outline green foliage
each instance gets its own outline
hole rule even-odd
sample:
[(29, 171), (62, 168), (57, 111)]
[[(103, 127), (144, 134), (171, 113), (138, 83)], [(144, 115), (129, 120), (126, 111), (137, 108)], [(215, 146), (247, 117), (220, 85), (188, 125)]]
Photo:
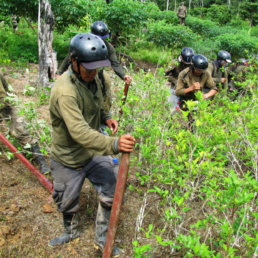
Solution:
[(171, 58), (169, 52), (164, 49), (154, 46), (150, 46), (152, 50), (153, 51), (149, 51), (148, 47), (138, 47), (133, 50), (129, 50), (128, 53), (133, 59), (140, 61), (144, 61), (148, 63), (154, 64), (160, 66), (166, 65), (170, 60)]
[(144, 7), (140, 2), (131, 0), (114, 0), (108, 7), (103, 10), (103, 16), (113, 34), (117, 33), (121, 35), (122, 34), (134, 34), (134, 30), (141, 28), (148, 17)]
[[(256, 223), (255, 202), (257, 188), (256, 178), (257, 174), (257, 130), (255, 130), (257, 123), (257, 88), (251, 94), (239, 98), (233, 102), (226, 96), (225, 92), (218, 93), (213, 101), (204, 101), (199, 97), (199, 103), (188, 102), (191, 112), (196, 106), (198, 110), (193, 113), (194, 119), (194, 128), (192, 132), (186, 129), (188, 112), (177, 112), (171, 117), (167, 101), (168, 93), (163, 76), (164, 70), (158, 69), (155, 76), (151, 73), (140, 72), (134, 75), (134, 83), (135, 87), (131, 87), (120, 126), (120, 133), (131, 132), (137, 140), (137, 155), (134, 164), (138, 169), (136, 175), (140, 184), (146, 188), (147, 207), (143, 199), (137, 220), (144, 218), (141, 231), (137, 233), (134, 243), (134, 253), (140, 257), (148, 256), (149, 252), (154, 256), (162, 253), (164, 257), (174, 256), (191, 257), (248, 257), (253, 255), (256, 247), (255, 242)], [(257, 69), (255, 65), (243, 85), (255, 85)], [(114, 102), (114, 110), (119, 110), (116, 106)], [(154, 225), (150, 231), (149, 225)]]
[(226, 5), (218, 5), (214, 4), (210, 6), (210, 7), (207, 11), (207, 17), (211, 19), (209, 20), (215, 21), (222, 25), (226, 24), (227, 23), (231, 20), (231, 15), (230, 11)]
[(244, 2), (240, 4), (239, 12), (240, 10), (240, 16), (245, 19), (248, 19), (250, 23), (250, 26), (257, 25), (258, 15), (258, 3), (256, 2)]
[(184, 26), (176, 25), (178, 26), (172, 26), (168, 24), (167, 25), (164, 20), (159, 22), (151, 23), (147, 24), (148, 32), (146, 36), (148, 41), (153, 41), (156, 45), (160, 46), (177, 47), (175, 48), (182, 47), (183, 47), (191, 41), (193, 41), (197, 40), (197, 36), (188, 28)]
[(4, 57), (3, 63), (5, 63), (4, 60), (17, 60), (22, 63), (27, 62), (37, 62), (38, 57), (37, 34), (33, 33), (31, 29), (25, 26), (25, 23), (22, 19), (20, 22), (20, 28), (18, 33), (13, 33), (11, 26), (6, 25), (1, 29), (3, 33), (0, 33), (0, 48), (3, 53)]
[(250, 36), (238, 33), (239, 34), (235, 34), (231, 33), (233, 34), (225, 34), (218, 37), (217, 39), (219, 42), (218, 44), (220, 49), (225, 49), (230, 52), (233, 57), (235, 58), (239, 58), (245, 56), (246, 56), (246, 51), (247, 51), (251, 53), (256, 53), (258, 50), (257, 38), (251, 38)]

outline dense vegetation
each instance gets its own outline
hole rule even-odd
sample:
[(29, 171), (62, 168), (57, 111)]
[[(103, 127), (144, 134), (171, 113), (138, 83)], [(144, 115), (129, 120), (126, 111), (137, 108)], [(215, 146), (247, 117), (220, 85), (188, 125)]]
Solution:
[[(223, 92), (218, 93), (212, 102), (200, 100), (198, 104), (191, 102), (187, 103), (191, 112), (197, 105), (197, 110), (194, 114), (195, 121), (193, 133), (187, 129), (187, 112), (180, 112), (170, 115), (170, 108), (167, 102), (169, 91), (165, 85), (164, 68), (156, 69), (155, 74), (141, 70), (136, 74), (132, 68), (133, 81), (120, 125), (119, 135), (129, 131), (136, 137), (137, 143), (131, 166), (136, 168), (137, 184), (129, 186), (129, 191), (138, 191), (140, 206), (136, 224), (136, 232), (133, 241), (135, 257), (153, 256), (163, 254), (165, 258), (169, 256), (200, 257), (251, 257), (257, 251), (257, 214), (256, 210), (257, 192), (257, 64), (254, 60), (245, 80), (241, 85), (250, 89), (251, 94), (240, 97), (235, 102)], [(117, 44), (117, 48), (137, 59), (148, 61), (158, 66), (168, 66), (172, 55), (176, 57), (183, 46), (193, 47), (196, 52), (204, 54), (211, 59), (219, 49), (229, 50), (235, 60), (241, 57), (249, 57), (258, 50), (257, 39), (257, 28), (254, 22), (250, 28), (250, 18), (240, 14), (244, 9), (239, 10), (239, 16), (233, 6), (230, 16), (224, 15), (228, 7), (223, 1), (204, 1), (206, 6), (193, 8), (187, 18), (185, 27), (179, 26), (175, 11), (162, 11), (152, 1), (115, 0), (108, 5), (102, 0), (90, 1), (81, 0), (63, 1), (52, 0), (52, 7), (56, 17), (56, 28), (54, 42), (54, 47), (60, 59), (67, 55), (69, 39), (79, 31), (89, 31), (89, 26), (93, 20), (105, 20), (112, 32), (112, 40)], [(1, 18), (6, 22), (0, 29), (0, 66), (17, 65), (22, 66), (27, 62), (37, 62), (37, 36), (26, 21), (36, 29), (36, 9), (35, 1), (15, 1), (4, 1), (7, 12)], [(27, 85), (23, 93), (38, 96), (38, 102), (19, 103), (21, 113), (28, 118), (31, 132), (41, 136), (41, 142), (48, 154), (51, 141), (50, 130), (46, 121), (38, 120), (38, 114), (34, 111), (36, 106), (48, 103), (49, 92), (36, 92), (34, 88)], [(24, 8), (20, 9), (22, 17), (17, 34), (13, 33), (10, 24), (9, 13), (17, 2), (22, 3), (34, 12), (25, 12)], [(122, 92), (114, 92), (113, 109), (114, 117), (119, 118), (118, 111)], [(116, 78), (114, 85), (122, 86), (122, 82)], [(246, 5), (257, 6), (257, 4), (246, 1)]]

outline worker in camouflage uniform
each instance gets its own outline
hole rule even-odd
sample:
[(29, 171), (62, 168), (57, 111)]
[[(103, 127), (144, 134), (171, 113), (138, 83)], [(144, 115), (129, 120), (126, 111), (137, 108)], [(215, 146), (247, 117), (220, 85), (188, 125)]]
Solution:
[(185, 20), (187, 13), (187, 9), (185, 5), (184, 6), (184, 2), (181, 2), (181, 3), (177, 10), (177, 17), (179, 18), (180, 24), (181, 25), (185, 25)]
[(180, 100), (180, 98), (176, 96), (175, 89), (176, 89), (177, 81), (179, 73), (188, 67), (192, 64), (192, 56), (194, 55), (194, 51), (193, 49), (188, 47), (184, 47), (181, 52), (176, 61), (172, 60), (172, 69), (171, 69), (164, 74), (168, 77), (168, 81), (170, 85), (170, 93), (171, 93), (169, 97), (168, 102), (172, 104), (172, 110), (171, 114), (173, 114), (178, 108), (178, 104)]
[[(103, 96), (101, 91), (102, 85), (97, 73), (97, 69), (110, 65), (107, 47), (101, 38), (89, 33), (82, 33), (77, 35), (71, 40), (70, 47), (70, 51), (72, 64), (67, 71), (62, 76), (57, 79), (51, 92), (50, 103), (50, 115), (53, 132), (52, 134), (51, 163), (51, 170), (54, 180), (54, 187), (53, 198), (57, 204), (58, 208), (63, 214), (63, 219), (65, 230), (64, 234), (55, 238), (49, 242), (49, 246), (54, 246), (61, 245), (70, 241), (78, 236), (78, 219), (76, 215), (79, 209), (80, 192), (85, 178), (88, 178), (99, 194), (99, 202), (96, 221), (95, 247), (103, 251), (104, 248), (116, 183), (116, 178), (112, 159), (109, 155), (121, 152), (132, 152), (136, 140), (130, 135), (123, 135), (119, 138), (104, 135), (99, 132), (100, 124), (102, 121), (114, 132), (118, 130), (118, 125), (117, 121), (111, 118), (110, 114), (105, 112), (103, 108)], [(115, 247), (112, 252), (114, 256), (119, 255), (119, 249)]]
[(213, 79), (216, 84), (217, 88), (221, 90), (223, 89), (227, 90), (228, 88), (228, 73), (226, 67), (229, 63), (232, 63), (231, 58), (231, 54), (228, 52), (224, 50), (220, 50), (217, 55), (217, 59), (210, 63), (209, 62), (208, 71), (211, 75)]
[[(130, 76), (125, 74), (122, 67), (117, 58), (115, 48), (108, 41), (104, 40), (109, 37), (109, 30), (106, 24), (102, 21), (95, 21), (91, 26), (91, 32), (101, 38), (104, 42), (108, 50), (108, 58), (111, 62), (111, 66), (116, 74), (123, 80), (128, 84), (130, 84), (132, 79)], [(100, 79), (104, 82), (102, 90), (106, 105), (105, 105), (109, 112), (112, 102), (111, 88), (110, 79), (108, 73), (104, 71), (103, 70), (99, 71), (99, 75)], [(61, 75), (63, 72), (67, 70), (70, 64), (70, 57), (68, 54), (65, 59), (63, 61), (59, 69), (58, 70), (57, 75)]]
[(26, 128), (26, 123), (23, 118), (23, 117), (17, 115), (17, 111), (15, 107), (10, 104), (5, 98), (7, 97), (8, 88), (8, 84), (5, 79), (3, 75), (0, 72), (0, 121), (3, 120), (7, 121), (9, 123), (10, 133), (12, 135), (16, 138), (17, 138), (21, 145), (24, 146), (28, 143), (31, 147), (30, 151), (33, 152), (33, 156), (34, 156), (36, 161), (40, 166), (40, 172), (44, 174), (50, 171), (49, 167), (42, 153), (41, 153), (39, 145), (37, 141), (30, 135), (29, 134)]

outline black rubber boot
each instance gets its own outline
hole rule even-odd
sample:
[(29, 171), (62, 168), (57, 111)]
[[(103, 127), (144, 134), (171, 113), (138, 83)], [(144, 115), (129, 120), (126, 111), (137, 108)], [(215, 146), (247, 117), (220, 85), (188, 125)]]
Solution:
[[(94, 242), (94, 247), (99, 250), (103, 253), (105, 245), (106, 237), (108, 229), (108, 227), (111, 211), (111, 207), (106, 207), (101, 205), (101, 203), (99, 203), (98, 208), (96, 222), (96, 234)], [(121, 253), (119, 249), (118, 248), (114, 246), (113, 248), (112, 257), (119, 257)]]
[(50, 172), (50, 170), (49, 166), (46, 161), (43, 155), (40, 150), (40, 148), (38, 144), (39, 143), (35, 143), (31, 148), (32, 153), (33, 151), (33, 155), (34, 155), (36, 160), (40, 167), (40, 171), (42, 174), (46, 174), (46, 173)]
[(80, 236), (77, 230), (78, 228), (78, 222), (76, 214), (67, 214), (63, 213), (63, 218), (65, 230), (65, 233), (49, 241), (49, 246), (53, 247), (67, 243)]

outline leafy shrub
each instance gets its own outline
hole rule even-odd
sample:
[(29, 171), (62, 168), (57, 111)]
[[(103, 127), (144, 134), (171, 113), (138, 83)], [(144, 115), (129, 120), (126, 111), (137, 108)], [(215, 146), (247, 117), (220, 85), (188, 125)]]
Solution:
[(246, 51), (253, 53), (256, 53), (258, 50), (257, 38), (252, 38), (249, 36), (242, 34), (225, 34), (217, 37), (218, 43), (218, 45), (220, 49), (224, 49), (230, 52), (233, 57), (237, 59), (246, 55), (245, 52)]
[(127, 35), (131, 33), (134, 34), (134, 32), (143, 26), (143, 24), (147, 19), (147, 13), (140, 2), (131, 0), (114, 0), (111, 4), (107, 5), (103, 11), (103, 15), (104, 19), (107, 23), (110, 29), (114, 33), (125, 34)]
[(177, 25), (178, 23), (178, 19), (176, 13), (173, 11), (157, 11), (153, 13), (150, 13), (149, 17), (157, 21), (165, 20), (166, 22), (167, 23)]
[(36, 63), (38, 59), (38, 54), (37, 35), (29, 28), (22, 28), (22, 23), (23, 23), (22, 19), (19, 25), (20, 25), (20, 29), (17, 33), (13, 33), (11, 26), (9, 27), (5, 26), (4, 31), (5, 32), (0, 34), (0, 47), (8, 54), (8, 58), (12, 60), (17, 60), (27, 62), (34, 62)]
[(168, 24), (165, 23), (165, 21), (159, 21), (161, 22), (149, 23), (147, 26), (148, 29), (147, 40), (154, 42), (156, 45), (160, 46), (177, 47), (175, 48), (182, 47), (183, 47), (191, 42), (192, 41), (196, 41), (197, 37), (188, 27), (177, 25), (179, 26), (172, 26)]
[(211, 7), (207, 9), (207, 18), (211, 18), (209, 19), (217, 22), (222, 25), (227, 23), (230, 22), (231, 18), (231, 14), (230, 11), (226, 5), (218, 5), (214, 4), (210, 6)]

